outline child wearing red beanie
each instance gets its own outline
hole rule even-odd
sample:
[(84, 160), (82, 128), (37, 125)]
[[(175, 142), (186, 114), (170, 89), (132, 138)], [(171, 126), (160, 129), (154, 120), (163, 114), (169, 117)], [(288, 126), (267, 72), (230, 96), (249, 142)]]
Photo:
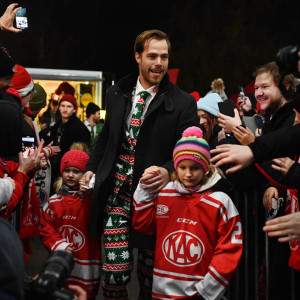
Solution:
[[(238, 212), (229, 196), (224, 192), (228, 190), (228, 184), (210, 164), (210, 150), (208, 144), (202, 137), (202, 130), (197, 127), (190, 127), (184, 131), (182, 138), (176, 143), (173, 154), (175, 173), (171, 175), (172, 180), (158, 194), (154, 194), (148, 189), (143, 189), (143, 179), (150, 173), (160, 173), (159, 167), (153, 166), (146, 169), (134, 194), (133, 228), (145, 234), (156, 234), (156, 242), (152, 292), (152, 299), (221, 299), (240, 260), (243, 246), (241, 221)], [(153, 190), (157, 187), (157, 183), (153, 182)]]
[(91, 195), (81, 195), (79, 189), (80, 185), (80, 181), (84, 173), (85, 167), (89, 157), (87, 153), (80, 150), (70, 150), (63, 156), (61, 161), (60, 170), (62, 177), (56, 181), (56, 194), (52, 196), (44, 207), (41, 216), (41, 224), (40, 233), (43, 243), (50, 251), (63, 250), (73, 254), (74, 262), (74, 267), (70, 276), (66, 281), (65, 286), (72, 284), (81, 286), (87, 293), (89, 298), (96, 297), (99, 288), (100, 278), (101, 248), (100, 235), (94, 238), (88, 237), (88, 228), (91, 206)]

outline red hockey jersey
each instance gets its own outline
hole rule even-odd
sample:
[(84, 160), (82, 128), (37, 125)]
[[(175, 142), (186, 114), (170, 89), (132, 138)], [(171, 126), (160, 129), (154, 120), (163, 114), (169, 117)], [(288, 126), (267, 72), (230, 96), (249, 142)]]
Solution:
[(220, 299), (224, 293), (227, 286), (238, 264), (242, 254), (242, 229), (241, 222), (238, 212), (229, 196), (222, 192), (216, 192), (212, 190), (203, 193), (181, 194), (174, 188), (174, 183), (170, 182), (157, 196), (152, 195), (139, 184), (134, 196), (133, 227), (144, 234), (157, 234), (156, 244), (152, 294), (153, 299), (188, 299), (200, 294), (205, 299)]
[(91, 197), (87, 197), (82, 198), (70, 195), (67, 196), (59, 194), (51, 197), (48, 202), (43, 208), (41, 215), (41, 222), (40, 235), (45, 246), (51, 251), (60, 250), (65, 250), (72, 242), (74, 249), (73, 255), (74, 261), (74, 267), (72, 272), (65, 285), (73, 284), (80, 285), (88, 294), (88, 298), (95, 297), (98, 292), (100, 280), (101, 250), (100, 236), (94, 239), (88, 236), (88, 228), (91, 206)]

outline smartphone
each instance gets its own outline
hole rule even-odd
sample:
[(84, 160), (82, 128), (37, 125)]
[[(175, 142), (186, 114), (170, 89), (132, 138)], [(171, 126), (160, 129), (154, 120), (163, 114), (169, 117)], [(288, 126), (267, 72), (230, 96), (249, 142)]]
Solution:
[(262, 117), (258, 115), (255, 115), (254, 118), (258, 129), (262, 129), (264, 125), (264, 122)]
[(33, 155), (34, 154), (35, 146), (35, 141), (34, 137), (22, 137), (22, 149), (23, 157), (27, 158), (28, 157)]
[(218, 103), (220, 113), (221, 113), (228, 116), (233, 117), (234, 117), (234, 110), (236, 107), (234, 103), (234, 102), (229, 99), (225, 99), (227, 100)]
[(240, 87), (240, 97), (243, 103), (244, 101), (245, 103), (245, 96), (243, 87)]
[(21, 29), (23, 30), (28, 28), (28, 25), (27, 12), (26, 8), (20, 8), (22, 9), (18, 10), (15, 16), (15, 20), (16, 26), (17, 29)]

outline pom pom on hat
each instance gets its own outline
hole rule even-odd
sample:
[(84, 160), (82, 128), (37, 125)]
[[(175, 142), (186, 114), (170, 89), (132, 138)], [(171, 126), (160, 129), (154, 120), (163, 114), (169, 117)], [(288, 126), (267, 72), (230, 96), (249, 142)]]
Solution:
[(192, 160), (198, 163), (203, 167), (204, 173), (207, 173), (209, 168), (210, 162), (210, 149), (208, 144), (203, 138), (203, 133), (201, 129), (197, 127), (193, 126), (188, 128), (183, 132), (182, 137), (176, 144), (174, 148), (173, 154), (174, 166), (176, 170), (178, 165), (182, 160)]
[(60, 166), (60, 173), (62, 174), (65, 168), (70, 167), (70, 166), (79, 168), (82, 172), (84, 172), (86, 165), (89, 159), (89, 155), (87, 153), (80, 150), (72, 150), (67, 152), (66, 152), (62, 158)]
[(74, 96), (75, 92), (75, 90), (73, 86), (67, 82), (63, 81), (55, 91), (56, 96), (57, 95), (61, 95), (64, 91), (64, 94), (70, 94)]
[(24, 97), (30, 93), (34, 88), (34, 84), (30, 75), (24, 67), (16, 64), (16, 69), (17, 71), (14, 76), (12, 80), (12, 87), (17, 90), (20, 96), (23, 97)]
[(66, 94), (60, 99), (59, 104), (61, 104), (61, 102), (65, 101), (69, 102), (73, 105), (76, 110), (77, 110), (77, 103), (76, 98), (72, 95), (70, 94)]
[(225, 86), (223, 81), (222, 78), (218, 78), (214, 80), (213, 80), (211, 84), (211, 89), (212, 87), (213, 92), (219, 93), (225, 89)]
[(202, 138), (203, 137), (203, 133), (201, 129), (199, 127), (193, 126), (188, 128), (183, 132), (182, 137), (185, 137), (194, 136), (198, 138)]

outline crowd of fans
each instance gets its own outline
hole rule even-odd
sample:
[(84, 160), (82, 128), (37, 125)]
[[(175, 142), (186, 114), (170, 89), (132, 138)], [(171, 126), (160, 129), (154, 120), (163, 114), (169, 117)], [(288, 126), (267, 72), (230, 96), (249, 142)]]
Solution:
[[(140, 72), (122, 79), (106, 93), (107, 111), (104, 127), (100, 120), (100, 107), (90, 102), (86, 109), (86, 119), (83, 123), (77, 116), (78, 103), (73, 86), (65, 81), (51, 94), (46, 111), (47, 94), (41, 85), (34, 82), (25, 68), (15, 63), (6, 48), (0, 49), (0, 191), (1, 240), (13, 258), (5, 269), (14, 271), (8, 281), (4, 279), (2, 262), (0, 269), (0, 299), (24, 299), (22, 248), (25, 261), (30, 251), (30, 237), (39, 235), (49, 252), (64, 250), (74, 257), (74, 269), (64, 284), (80, 299), (95, 299), (100, 285), (101, 267), (104, 277), (102, 288), (105, 299), (128, 299), (127, 288), (133, 267), (132, 248), (138, 248), (138, 272), (140, 288), (140, 299), (161, 299), (165, 297), (184, 299), (221, 299), (240, 260), (243, 244), (242, 221), (230, 197), (234, 191), (258, 191), (269, 218), (263, 229), (271, 237), (279, 237), (270, 239), (271, 266), (270, 279), (270, 299), (289, 299), (289, 268), (295, 269), (296, 280), (300, 279), (300, 251), (299, 164), (300, 82), (297, 78), (300, 72), (299, 49), (294, 53), (291, 47), (284, 48), (285, 55), (293, 56), (292, 65), (287, 65), (281, 52), (276, 62), (268, 62), (254, 70), (254, 89), (252, 93), (241, 94), (235, 102), (227, 97), (223, 80), (219, 78), (212, 82), (212, 90), (202, 97), (196, 92), (189, 95), (170, 82), (167, 73), (170, 43), (164, 32), (152, 30), (141, 33), (135, 42), (135, 58)], [(19, 8), (14, 4), (10, 4), (0, 20), (1, 31), (21, 32), (13, 27), (13, 19)], [(101, 264), (101, 250), (106, 260)]]

